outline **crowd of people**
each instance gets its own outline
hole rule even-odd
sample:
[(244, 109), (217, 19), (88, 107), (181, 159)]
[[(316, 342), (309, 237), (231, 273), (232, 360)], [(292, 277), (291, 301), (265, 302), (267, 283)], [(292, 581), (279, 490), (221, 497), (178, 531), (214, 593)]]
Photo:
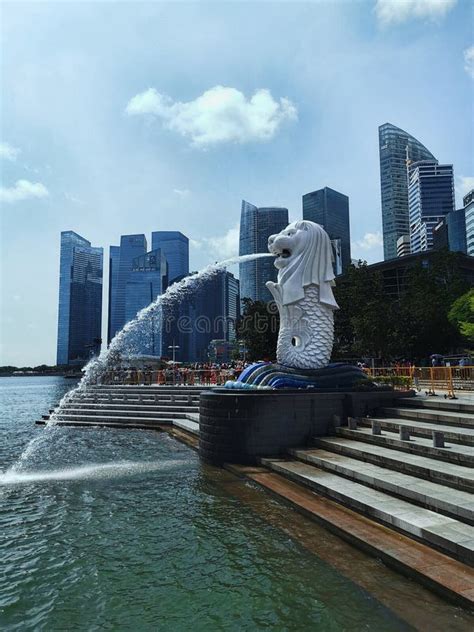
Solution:
[[(168, 363), (164, 368), (157, 369), (150, 366), (119, 368), (107, 372), (102, 379), (102, 383), (114, 384), (183, 385), (222, 385), (229, 380), (235, 380), (250, 363), (242, 360), (234, 360), (226, 363), (210, 362), (199, 362), (187, 364)], [(374, 367), (369, 366), (365, 360), (357, 361), (357, 366), (373, 377), (385, 374), (410, 377), (416, 382), (423, 369), (419, 368), (413, 362), (406, 360), (401, 360)], [(434, 367), (456, 366), (461, 368), (472, 365), (471, 358), (461, 358), (457, 362), (447, 363), (442, 356), (435, 355), (431, 357), (429, 366)]]
[(174, 365), (170, 363), (165, 369), (154, 369), (148, 366), (141, 368), (130, 367), (126, 368), (118, 368), (107, 372), (103, 379), (103, 383), (109, 383), (173, 385), (223, 385), (228, 380), (235, 380), (249, 363), (241, 361), (232, 361), (228, 363), (194, 363), (187, 365)]

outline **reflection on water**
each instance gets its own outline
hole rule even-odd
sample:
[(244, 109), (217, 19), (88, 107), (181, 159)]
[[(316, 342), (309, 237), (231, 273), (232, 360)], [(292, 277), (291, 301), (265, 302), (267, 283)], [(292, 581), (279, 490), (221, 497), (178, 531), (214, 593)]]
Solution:
[[(358, 630), (389, 631), (413, 629), (407, 622), (312, 551), (307, 539), (300, 537), (306, 523), (272, 500), (221, 471), (202, 467), (194, 453), (165, 434), (134, 430), (55, 428), (16, 472), (10, 468), (31, 438), (43, 431), (33, 426), (33, 420), (59, 398), (69, 385), (59, 378), (4, 378), (0, 380), (1, 396), (8, 406), (0, 422), (0, 467), (4, 473), (0, 490), (0, 630), (167, 630), (312, 630), (325, 631)], [(459, 629), (456, 612), (448, 608), (450, 629)], [(352, 558), (352, 566), (364, 573), (363, 563)]]
[(100, 464), (93, 464), (85, 466), (65, 468), (60, 470), (16, 472), (15, 470), (9, 470), (3, 474), (0, 473), (0, 486), (36, 482), (73, 480), (89, 478), (114, 478), (130, 476), (152, 471), (162, 470), (173, 466), (179, 463), (178, 461), (168, 461), (164, 463), (123, 461), (123, 462)]

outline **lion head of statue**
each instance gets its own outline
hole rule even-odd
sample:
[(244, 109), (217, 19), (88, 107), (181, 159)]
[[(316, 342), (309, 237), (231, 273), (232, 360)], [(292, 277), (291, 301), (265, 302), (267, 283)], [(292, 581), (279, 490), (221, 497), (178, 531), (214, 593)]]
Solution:
[(275, 256), (274, 264), (278, 271), (278, 282), (283, 306), (296, 302), (304, 297), (304, 288), (313, 284), (319, 286), (319, 301), (334, 309), (338, 308), (332, 292), (335, 277), (332, 262), (332, 246), (328, 235), (320, 225), (306, 220), (301, 220), (290, 224), (278, 234), (271, 235), (268, 240), (268, 251)]

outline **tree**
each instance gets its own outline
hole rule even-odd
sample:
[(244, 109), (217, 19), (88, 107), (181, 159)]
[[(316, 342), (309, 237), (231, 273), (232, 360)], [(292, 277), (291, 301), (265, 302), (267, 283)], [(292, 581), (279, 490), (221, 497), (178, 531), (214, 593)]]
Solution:
[(279, 327), (279, 317), (277, 308), (274, 302), (267, 303), (260, 301), (254, 301), (247, 298), (243, 300), (244, 308), (243, 314), (237, 324), (237, 333), (238, 337), (245, 345), (247, 352), (247, 358), (252, 361), (263, 360), (275, 360), (276, 356), (276, 349)]
[(365, 262), (361, 262), (358, 268), (351, 266), (344, 278), (338, 280), (335, 290), (335, 296), (340, 309), (335, 312), (335, 338), (334, 357), (346, 357), (363, 356), (382, 357), (388, 355), (391, 336), (391, 323), (390, 315), (392, 301), (385, 291), (381, 274), (370, 270)]
[[(340, 308), (335, 314), (335, 343), (333, 357), (337, 358), (369, 356), (389, 359), (402, 358), (418, 361), (434, 353), (451, 353), (463, 342), (459, 331), (472, 333), (472, 322), (464, 313), (456, 320), (448, 319), (448, 313), (455, 300), (467, 291), (468, 286), (460, 271), (458, 253), (440, 252), (430, 254), (429, 267), (424, 267), (422, 263), (407, 270), (403, 283), (404, 289), (399, 297), (387, 293), (382, 275), (372, 270), (364, 262), (359, 262), (359, 267), (351, 266), (345, 275), (337, 279), (335, 295)], [(457, 327), (457, 322), (465, 324)]]
[(454, 301), (448, 314), (448, 318), (451, 324), (457, 328), (463, 337), (464, 336), (469, 342), (474, 342), (474, 287)]

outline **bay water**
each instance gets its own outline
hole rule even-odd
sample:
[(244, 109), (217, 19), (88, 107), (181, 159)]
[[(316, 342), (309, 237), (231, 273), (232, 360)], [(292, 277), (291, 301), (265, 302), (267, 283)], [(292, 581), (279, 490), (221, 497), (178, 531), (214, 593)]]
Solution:
[[(403, 614), (403, 600), (420, 589), (359, 554), (345, 562), (350, 572), (341, 572), (313, 550), (336, 550), (336, 538), (258, 490), (220, 470), (201, 465), (195, 452), (165, 434), (156, 431), (52, 427), (46, 430), (33, 422), (55, 405), (74, 383), (61, 377), (0, 377), (1, 414), (0, 425), (0, 627), (1, 631), (83, 631), (104, 630), (169, 631), (255, 630), (388, 631), (416, 629)], [(443, 611), (453, 629), (464, 629), (464, 613), (433, 600), (422, 591), (421, 596), (435, 621)], [(398, 591), (392, 607), (349, 577), (354, 570), (374, 584), (388, 583), (385, 592)], [(22, 461), (17, 460), (33, 439), (37, 439)]]

